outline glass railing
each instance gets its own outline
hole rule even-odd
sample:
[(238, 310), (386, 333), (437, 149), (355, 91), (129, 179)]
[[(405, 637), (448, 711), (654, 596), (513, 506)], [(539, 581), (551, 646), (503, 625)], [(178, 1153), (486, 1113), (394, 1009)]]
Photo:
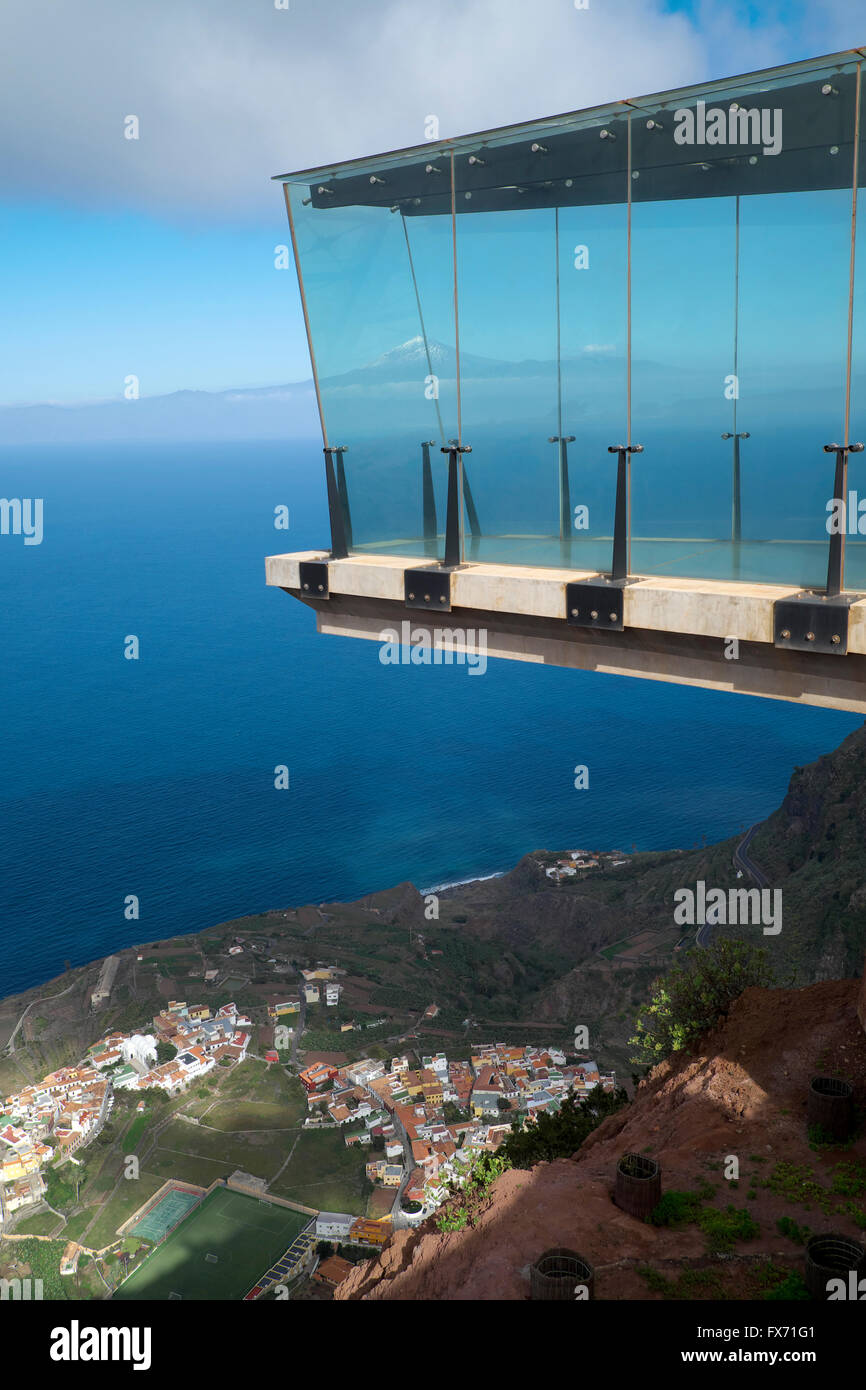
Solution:
[[(826, 583), (835, 458), (824, 447), (866, 437), (866, 271), (863, 220), (855, 235), (861, 90), (860, 51), (781, 69), (284, 177), (326, 449), (347, 552), (449, 559), (446, 516), (450, 448), (459, 486), (457, 559), (610, 572), (618, 446), (644, 446), (628, 457), (628, 572), (819, 587)], [(862, 514), (845, 490), (845, 585), (866, 584), (866, 454), (851, 457), (850, 486), (865, 497)]]

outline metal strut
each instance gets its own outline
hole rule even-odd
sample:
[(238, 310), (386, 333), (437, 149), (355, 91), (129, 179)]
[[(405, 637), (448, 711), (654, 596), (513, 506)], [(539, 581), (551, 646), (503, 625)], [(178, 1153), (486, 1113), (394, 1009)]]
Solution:
[(326, 446), (323, 451), (325, 456), (327, 494), (331, 539), (330, 559), (346, 558), (348, 553), (346, 519), (344, 515), (339, 485), (335, 471), (333, 455), (337, 454), (344, 490), (345, 488), (345, 475), (343, 471), (342, 456), (347, 450), (347, 446)]

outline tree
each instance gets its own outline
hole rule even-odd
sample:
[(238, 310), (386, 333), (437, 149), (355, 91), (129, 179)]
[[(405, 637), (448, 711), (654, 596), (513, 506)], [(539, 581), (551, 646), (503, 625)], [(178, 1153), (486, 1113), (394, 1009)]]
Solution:
[(768, 952), (741, 939), (723, 939), (704, 949), (693, 952), (684, 963), (677, 962), (664, 978), (657, 980), (649, 1003), (640, 1009), (635, 1024), (635, 1034), (628, 1042), (635, 1049), (632, 1062), (654, 1065), (675, 1051), (689, 1047), (726, 1017), (733, 1003), (747, 987), (769, 987), (773, 982), (773, 974), (768, 962)]
[(333, 1246), (330, 1241), (320, 1240), (316, 1246), (316, 1254), (322, 1259), (329, 1257), (333, 1252)]
[(598, 1084), (584, 1100), (572, 1094), (566, 1096), (558, 1111), (552, 1113), (540, 1112), (533, 1124), (522, 1125), (519, 1129), (513, 1129), (497, 1151), (510, 1161), (514, 1168), (529, 1168), (538, 1162), (571, 1156), (589, 1135), (607, 1116), (616, 1112), (629, 1102), (624, 1087), (605, 1092)]
[(172, 1044), (166, 1041), (158, 1041), (156, 1048), (157, 1064), (161, 1065), (171, 1061), (177, 1056), (177, 1048)]

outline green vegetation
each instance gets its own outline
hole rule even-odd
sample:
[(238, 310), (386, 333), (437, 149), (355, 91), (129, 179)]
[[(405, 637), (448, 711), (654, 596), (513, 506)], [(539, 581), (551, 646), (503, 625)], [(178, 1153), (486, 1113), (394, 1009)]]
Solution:
[(736, 1208), (730, 1203), (723, 1209), (704, 1204), (711, 1190), (702, 1185), (696, 1192), (672, 1191), (666, 1192), (650, 1215), (652, 1225), (678, 1228), (695, 1223), (706, 1237), (709, 1252), (716, 1253), (732, 1250), (736, 1242), (755, 1238), (760, 1232), (759, 1226), (745, 1209)]
[[(174, 1291), (186, 1299), (234, 1301), (241, 1298), (282, 1254), (310, 1219), (306, 1215), (223, 1188), (217, 1188), (158, 1246), (116, 1291), (114, 1298), (164, 1300)], [(208, 1254), (217, 1256), (216, 1262), (205, 1258)]]
[(649, 1266), (640, 1266), (637, 1270), (650, 1291), (661, 1294), (667, 1300), (692, 1301), (696, 1299), (727, 1301), (751, 1298), (766, 1300), (797, 1300), (808, 1299), (809, 1295), (799, 1273), (791, 1273), (768, 1258), (759, 1264), (747, 1266), (736, 1265), (725, 1270), (703, 1268), (682, 1270), (672, 1279)]
[(346, 1146), (341, 1129), (306, 1130), (295, 1136), (290, 1136), (290, 1143), (283, 1153), (282, 1163), (290, 1150), (291, 1160), (277, 1179), (271, 1183), (271, 1190), (275, 1195), (323, 1210), (340, 1211), (362, 1216), (366, 1214), (367, 1201), (372, 1186), (367, 1179), (365, 1169), (368, 1156), (361, 1146)]
[(134, 1151), (150, 1121), (151, 1117), (150, 1111), (146, 1110), (136, 1116), (125, 1135), (124, 1140), (124, 1146), (129, 1153)]
[(703, 1297), (717, 1299), (725, 1297), (721, 1273), (715, 1270), (695, 1269), (680, 1271), (675, 1280), (669, 1280), (660, 1272), (648, 1266), (640, 1266), (637, 1271), (644, 1280), (651, 1291), (659, 1293), (666, 1299), (690, 1301)]
[[(60, 1261), (66, 1242), (62, 1239), (51, 1241), (28, 1240), (3, 1243), (0, 1258), (0, 1267), (6, 1267), (7, 1263), (15, 1265), (16, 1273), (7, 1277), (29, 1277), (43, 1282), (42, 1296), (45, 1300), (65, 1301), (75, 1295), (74, 1286), (69, 1278), (59, 1275)], [(23, 1271), (29, 1266), (29, 1274)]]
[(781, 1282), (773, 1288), (763, 1293), (762, 1297), (769, 1301), (811, 1301), (811, 1296), (800, 1274), (795, 1271), (787, 1274)]
[(699, 1215), (697, 1223), (707, 1239), (709, 1250), (714, 1253), (732, 1250), (737, 1241), (746, 1241), (756, 1238), (760, 1233), (760, 1227), (748, 1212), (729, 1204), (723, 1211), (710, 1207), (704, 1208)]
[(566, 1095), (558, 1111), (552, 1114), (541, 1113), (532, 1125), (522, 1125), (522, 1117), (516, 1118), (512, 1131), (498, 1151), (508, 1158), (510, 1166), (523, 1169), (529, 1168), (538, 1162), (571, 1156), (595, 1128), (609, 1115), (615, 1113), (628, 1103), (628, 1096), (623, 1087), (607, 1093), (599, 1086), (594, 1089), (586, 1100), (580, 1100), (573, 1095)]
[(474, 1159), (466, 1171), (461, 1185), (450, 1184), (453, 1196), (448, 1201), (435, 1223), (440, 1232), (458, 1231), (475, 1223), (482, 1210), (492, 1184), (503, 1173), (512, 1167), (511, 1161), (503, 1151), (504, 1145), (497, 1152), (481, 1151)]
[(866, 1163), (862, 1160), (840, 1162), (835, 1169), (831, 1184), (831, 1192), (852, 1197), (856, 1197), (866, 1194)]
[(814, 1175), (806, 1165), (800, 1165), (782, 1161), (775, 1165), (769, 1177), (763, 1185), (789, 1203), (801, 1206), (810, 1211), (815, 1204), (824, 1212), (832, 1211), (829, 1191), (816, 1181)]
[(734, 1001), (750, 986), (769, 986), (773, 979), (766, 949), (755, 947), (743, 940), (721, 939), (706, 949), (690, 954), (684, 963), (676, 963), (664, 978), (657, 981), (649, 1003), (639, 1011), (630, 1045), (635, 1051), (631, 1061), (640, 1064), (651, 1064), (661, 1061), (671, 1053), (693, 1045), (725, 1017)]
[(45, 1198), (49, 1205), (61, 1211), (66, 1211), (75, 1204), (77, 1195), (76, 1190), (77, 1182), (82, 1178), (83, 1170), (71, 1164), (66, 1164), (61, 1170), (51, 1166), (45, 1169), (43, 1174), (46, 1186)]
[(779, 1233), (799, 1245), (804, 1245), (811, 1233), (809, 1226), (801, 1226), (789, 1217), (782, 1217), (777, 1222), (777, 1229)]
[[(63, 1224), (61, 1219), (53, 1212), (46, 1211), (38, 1213), (18, 1222), (16, 1226), (16, 1233), (38, 1235), (50, 1235)], [(66, 1235), (65, 1226), (59, 1234)]]

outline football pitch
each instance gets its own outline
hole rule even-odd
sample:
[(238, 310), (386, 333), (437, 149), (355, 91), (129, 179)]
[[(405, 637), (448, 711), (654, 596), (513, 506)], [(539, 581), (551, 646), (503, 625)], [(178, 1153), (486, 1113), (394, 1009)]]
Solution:
[(217, 1188), (187, 1216), (114, 1293), (115, 1300), (166, 1300), (171, 1299), (228, 1301), (241, 1300), (261, 1275), (273, 1265), (309, 1221), (309, 1216), (224, 1188)]

